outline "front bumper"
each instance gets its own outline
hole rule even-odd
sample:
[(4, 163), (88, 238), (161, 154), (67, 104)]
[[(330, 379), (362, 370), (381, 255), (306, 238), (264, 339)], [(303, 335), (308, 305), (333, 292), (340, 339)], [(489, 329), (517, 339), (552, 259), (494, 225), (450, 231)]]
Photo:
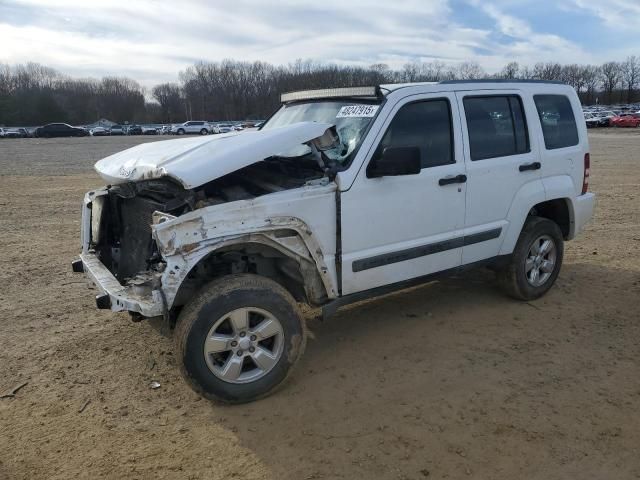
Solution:
[[(146, 317), (162, 316), (165, 310), (161, 292), (157, 290), (131, 285), (124, 286), (120, 284), (113, 274), (105, 267), (96, 255), (91, 253), (81, 253), (80, 259), (82, 270), (101, 293), (95, 297), (98, 308), (110, 308), (113, 312), (123, 311), (136, 312)], [(75, 271), (79, 270), (80, 263), (76, 261), (72, 264)]]
[(81, 244), (82, 252), (79, 259), (72, 263), (73, 272), (83, 272), (101, 293), (96, 296), (97, 307), (110, 309), (115, 312), (122, 311), (136, 312), (146, 317), (162, 316), (166, 309), (162, 293), (159, 289), (151, 289), (150, 284), (155, 284), (150, 277), (147, 281), (130, 282), (126, 285), (122, 285), (112, 273), (90, 249), (92, 230), (91, 224), (92, 206), (93, 202), (99, 197), (107, 194), (106, 189), (100, 189), (86, 193), (84, 198), (81, 225)]

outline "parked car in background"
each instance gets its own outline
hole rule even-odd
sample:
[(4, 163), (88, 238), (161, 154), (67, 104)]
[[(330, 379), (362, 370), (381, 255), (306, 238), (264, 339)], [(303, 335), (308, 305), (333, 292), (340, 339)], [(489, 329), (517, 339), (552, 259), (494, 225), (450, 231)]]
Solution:
[(585, 112), (584, 117), (587, 128), (595, 128), (601, 126), (601, 118), (597, 115), (599, 114), (594, 113)]
[(615, 117), (610, 120), (610, 125), (614, 127), (629, 127), (636, 128), (640, 126), (640, 114), (622, 114), (619, 116)]
[(93, 136), (106, 136), (110, 135), (111, 131), (103, 127), (95, 127), (89, 131), (90, 135)]
[(125, 134), (124, 129), (122, 125), (116, 124), (117, 125), (113, 125), (110, 129), (110, 135), (123, 135)]
[(27, 131), (23, 128), (10, 128), (4, 130), (4, 137), (7, 138), (25, 138), (29, 136)]
[(195, 134), (206, 135), (212, 133), (211, 128), (207, 122), (203, 121), (187, 121), (180, 125), (172, 126), (171, 133), (179, 135), (190, 134)]
[(230, 124), (219, 124), (217, 125), (218, 131), (218, 133), (226, 133), (233, 132), (234, 130), (234, 126)]
[(64, 137), (76, 137), (87, 136), (89, 133), (84, 128), (71, 126), (65, 123), (51, 123), (38, 128), (35, 131), (35, 136), (41, 138)]
[(600, 126), (602, 127), (606, 127), (610, 126), (610, 120), (616, 116), (618, 115), (615, 112), (611, 111), (601, 111), (600, 113), (599, 111), (600, 122)]
[(127, 131), (127, 135), (142, 135), (143, 131), (142, 127), (139, 125), (133, 124), (128, 127)]
[(158, 130), (158, 134), (162, 135), (166, 135), (170, 134), (171, 129), (171, 125), (164, 125)]
[(0, 127), (0, 138), (4, 138), (5, 136), (5, 129), (2, 127)]
[(147, 126), (143, 126), (142, 129), (142, 134), (145, 135), (157, 135), (158, 133), (158, 128), (154, 127)]

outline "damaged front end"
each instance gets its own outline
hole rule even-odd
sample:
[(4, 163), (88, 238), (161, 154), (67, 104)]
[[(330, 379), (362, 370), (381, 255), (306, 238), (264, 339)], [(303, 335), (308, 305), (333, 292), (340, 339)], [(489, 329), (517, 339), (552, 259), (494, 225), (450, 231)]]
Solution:
[(165, 265), (160, 256), (151, 232), (153, 215), (157, 211), (179, 213), (189, 207), (190, 197), (169, 181), (152, 181), (117, 185), (90, 192), (85, 195), (82, 219), (82, 253), (80, 258), (83, 269), (102, 292), (96, 299), (97, 306), (115, 311), (131, 311), (146, 317), (162, 316), (167, 310), (161, 286), (161, 278)]
[[(102, 292), (96, 298), (97, 307), (117, 311), (128, 311), (145, 317), (166, 316), (171, 309), (184, 303), (199, 285), (218, 275), (259, 270), (277, 274), (288, 280), (304, 283), (307, 290), (300, 294), (315, 303), (334, 295), (328, 280), (324, 281), (316, 271), (319, 265), (324, 276), (328, 275), (321, 249), (308, 234), (310, 230), (302, 220), (287, 216), (269, 215), (269, 210), (259, 200), (270, 194), (296, 191), (308, 204), (312, 201), (309, 191), (319, 191), (332, 202), (335, 187), (312, 155), (296, 159), (272, 157), (192, 188), (187, 188), (169, 176), (125, 182), (89, 192), (85, 195), (82, 224), (82, 251), (80, 262), (74, 265), (75, 271), (84, 271)], [(207, 265), (194, 266), (214, 250), (219, 251)], [(235, 248), (239, 243), (252, 245), (241, 250)], [(286, 200), (283, 205), (291, 205), (291, 200)]]
[(259, 131), (144, 143), (96, 162), (96, 171), (111, 185), (87, 194), (84, 199), (81, 260), (73, 265), (75, 271), (85, 271), (102, 293), (96, 299), (99, 308), (131, 312), (144, 317), (165, 316), (186, 303), (201, 286), (219, 276), (241, 273), (264, 275), (280, 283), (299, 301), (320, 305), (338, 295), (336, 260), (337, 218), (335, 177), (354, 155), (377, 110), (376, 104), (354, 110), (351, 100), (287, 104)]

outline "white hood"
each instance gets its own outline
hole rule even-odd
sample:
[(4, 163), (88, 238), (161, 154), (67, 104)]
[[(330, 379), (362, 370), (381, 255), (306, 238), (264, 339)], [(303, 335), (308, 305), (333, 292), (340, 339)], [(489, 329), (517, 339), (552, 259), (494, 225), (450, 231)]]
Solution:
[(111, 184), (157, 178), (168, 176), (178, 181), (186, 188), (194, 188), (220, 177), (288, 150), (322, 136), (332, 125), (323, 123), (305, 122), (266, 130), (239, 132), (209, 136), (145, 143), (104, 158), (95, 164), (95, 169), (101, 177)]

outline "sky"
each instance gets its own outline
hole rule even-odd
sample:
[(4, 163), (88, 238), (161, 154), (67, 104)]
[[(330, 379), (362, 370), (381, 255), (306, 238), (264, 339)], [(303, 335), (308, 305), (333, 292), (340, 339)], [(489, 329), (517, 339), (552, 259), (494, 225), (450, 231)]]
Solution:
[(488, 72), (495, 72), (512, 60), (529, 66), (539, 61), (555, 61), (563, 63), (601, 63), (612, 60), (620, 61), (632, 54), (640, 55), (640, 0), (397, 0), (393, 1), (345, 0), (302, 1), (295, 0), (0, 0), (0, 62), (14, 64), (32, 61), (53, 67), (74, 77), (128, 76), (147, 86), (166, 81), (177, 81), (181, 70), (198, 61), (217, 61), (227, 58), (250, 61), (259, 60), (277, 64), (287, 64), (301, 58), (327, 63), (366, 65), (382, 62), (396, 69), (410, 61), (477, 62)]

